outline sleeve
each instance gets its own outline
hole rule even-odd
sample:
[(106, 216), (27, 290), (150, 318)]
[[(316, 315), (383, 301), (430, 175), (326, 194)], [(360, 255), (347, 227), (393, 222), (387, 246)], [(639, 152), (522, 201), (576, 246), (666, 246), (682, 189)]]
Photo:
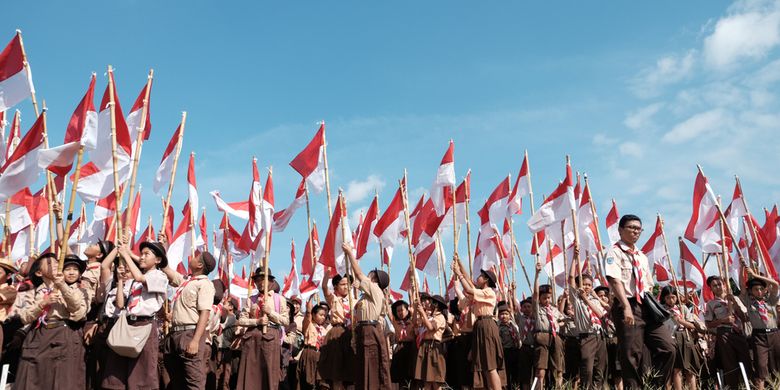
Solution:
[(437, 330), (445, 329), (446, 327), (447, 321), (444, 315), (440, 313), (434, 317), (434, 321), (436, 325)]
[(196, 308), (198, 311), (211, 310), (214, 298), (215, 292), (213, 284), (206, 279), (206, 283), (203, 283), (198, 292), (197, 302), (197, 306)]
[(289, 325), (289, 309), (286, 303), (286, 299), (279, 294), (280, 306), (280, 311), (277, 315), (278, 322), (281, 326), (285, 326), (285, 327)]
[(7, 285), (6, 285), (1, 288), (0, 289), (0, 302), (6, 303), (7, 302), (11, 302), (15, 301), (17, 294), (17, 293), (16, 289), (11, 286)]
[[(177, 287), (181, 285), (184, 281), (184, 277), (182, 276), (177, 272), (172, 277), (171, 276), (169, 281), (172, 286)], [(165, 275), (165, 273), (159, 270), (154, 270), (160, 272), (167, 280), (168, 278), (169, 277)]]
[(359, 286), (359, 289), (373, 299), (375, 291), (373, 291), (371, 287), (372, 287), (373, 283), (368, 277), (361, 279)]
[(712, 300), (705, 305), (705, 309), (703, 315), (704, 320), (708, 322), (713, 321), (715, 320), (714, 315), (713, 308), (711, 304)]
[(161, 271), (157, 270), (153, 270), (146, 273), (145, 276), (145, 282), (148, 293), (160, 293), (165, 294), (167, 293), (168, 279), (166, 275)]
[(237, 321), (237, 326), (253, 326), (257, 325), (256, 319), (252, 319), (249, 315), (251, 307), (251, 301), (246, 307), (242, 308)]
[(86, 295), (82, 289), (74, 285), (74, 286), (62, 289), (61, 291), (62, 297), (65, 302), (71, 320), (78, 321), (82, 320), (86, 316), (87, 312)]
[(777, 306), (778, 304), (779, 299), (780, 295), (776, 294), (775, 294), (767, 299), (767, 303), (772, 306)]
[(22, 305), (22, 309), (18, 311), (18, 313), (23, 324), (29, 324), (35, 321), (41, 314), (43, 310), (40, 306), (40, 301), (32, 294), (24, 294), (22, 297), (23, 301)]
[(613, 279), (618, 280), (622, 280), (622, 270), (619, 264), (619, 254), (615, 252), (617, 250), (615, 246), (611, 247), (606, 254), (605, 263), (605, 267), (604, 271), (606, 276)]
[(481, 289), (474, 289), (474, 295), (473, 299), (475, 303), (495, 304), (495, 300), (496, 296), (494, 291), (489, 288), (485, 288)]

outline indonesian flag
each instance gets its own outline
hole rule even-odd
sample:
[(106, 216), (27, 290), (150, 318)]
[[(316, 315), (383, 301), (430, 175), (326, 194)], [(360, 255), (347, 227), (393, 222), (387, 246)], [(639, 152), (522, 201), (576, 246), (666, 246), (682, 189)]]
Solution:
[(664, 266), (664, 264), (671, 264), (671, 262), (667, 255), (663, 240), (663, 229), (660, 217), (658, 215), (656, 222), (655, 228), (652, 234), (646, 243), (641, 247), (641, 251), (646, 255), (651, 265), (652, 264), (656, 264)]
[(217, 207), (219, 211), (226, 213), (244, 220), (249, 220), (249, 201), (237, 202), (231, 202), (229, 203), (223, 200), (219, 191), (215, 190), (210, 192), (210, 194), (214, 200)]
[(272, 172), (269, 171), (265, 185), (263, 196), (262, 209), (262, 231), (269, 232), (273, 230), (274, 201), (274, 194)]
[(573, 181), (571, 167), (568, 163), (566, 166), (566, 177), (550, 195), (544, 201), (541, 207), (531, 217), (528, 222), (528, 226), (532, 232), (537, 232), (557, 222), (563, 221), (571, 216), (571, 212), (575, 209), (575, 201), (573, 189)]
[(684, 242), (680, 240), (681, 246), (681, 256), (683, 279), (694, 284), (697, 288), (702, 289), (702, 297), (706, 303), (707, 302), (713, 299), (714, 295), (707, 285), (706, 282), (706, 275), (703, 269), (695, 257)]
[(399, 186), (388, 207), (378, 220), (373, 229), (373, 234), (377, 237), (380, 244), (385, 248), (391, 248), (395, 246), (401, 236), (401, 234), (405, 229), (405, 217), (403, 204), (402, 191)]
[(200, 234), (200, 239), (201, 237), (203, 243), (197, 248), (201, 252), (208, 251), (209, 245), (208, 241), (207, 222), (206, 217), (205, 208), (203, 208), (199, 221), (198, 226)]
[(670, 273), (666, 267), (660, 263), (654, 263), (653, 266), (656, 281), (659, 285), (664, 286), (671, 284), (673, 280)]
[(774, 262), (780, 261), (780, 236), (780, 229), (778, 229), (778, 222), (780, 221), (780, 217), (778, 217), (778, 210), (776, 204), (770, 213), (767, 213), (765, 225), (761, 229), (765, 238), (769, 254), (773, 261)]
[(695, 180), (693, 196), (693, 210), (692, 215), (685, 232), (685, 238), (697, 245), (702, 236), (705, 231), (717, 217), (717, 199), (712, 190), (706, 178), (700, 170)]
[(584, 259), (586, 251), (590, 253), (599, 253), (603, 249), (598, 235), (596, 219), (598, 217), (594, 213), (595, 206), (592, 204), (592, 200), (588, 182), (586, 180), (580, 199), (579, 208), (577, 212), (577, 217), (578, 227), (580, 234), (580, 254)]
[(11, 127), (7, 141), (4, 155), (3, 160), (3, 164), (12, 156), (18, 144), (21, 140), (21, 135), (20, 114), (19, 110), (16, 110), (13, 118), (11, 123)]
[(300, 296), (302, 302), (307, 302), (309, 298), (313, 295), (318, 293), (322, 280), (304, 279), (299, 286)]
[(5, 160), (5, 152), (4, 152), (7, 148), (7, 143), (8, 139), (6, 137), (6, 130), (8, 126), (7, 115), (5, 111), (0, 111), (0, 165), (4, 164)]
[(414, 277), (414, 281), (415, 285), (419, 288), (420, 284), (419, 276), (416, 270), (410, 267), (409, 266), (401, 284), (399, 288), (403, 291), (409, 291), (412, 287), (413, 282), (412, 277)]
[(64, 176), (71, 170), (74, 159), (81, 145), (88, 149), (94, 149), (97, 145), (97, 113), (94, 106), (94, 97), (95, 75), (92, 74), (89, 86), (84, 96), (73, 113), (67, 127), (63, 145), (53, 148), (41, 150), (39, 154), (39, 166), (52, 172), (59, 176)]
[(314, 137), (306, 147), (290, 162), (290, 166), (300, 174), (305, 180), (308, 187), (316, 193), (321, 193), (325, 186), (325, 160), (324, 156), (325, 140), (325, 123), (323, 121)]
[(462, 292), (462, 288), (461, 284), (457, 281), (454, 275), (452, 275), (450, 279), (449, 283), (447, 287), (447, 294), (446, 298), (450, 301), (455, 299), (458, 295), (458, 291)]
[(0, 54), (0, 111), (5, 111), (27, 98), (32, 96), (34, 89), (31, 72), (28, 65), (26, 68), (21, 38), (21, 32), (17, 30), (16, 35)]
[(312, 264), (316, 268), (321, 268), (321, 265), (318, 261), (321, 249), (316, 224), (313, 224), (310, 237), (307, 241), (304, 251), (302, 261), (302, 275), (307, 275), (311, 278), (316, 274), (316, 270), (312, 268)]
[(282, 294), (285, 298), (289, 299), (295, 296), (300, 296), (300, 283), (299, 278), (296, 266), (295, 245), (293, 240), (291, 243), (291, 268), (290, 272), (287, 277), (284, 278), (284, 285), (282, 289)]
[(0, 169), (0, 199), (6, 199), (21, 190), (35, 183), (39, 177), (40, 171), (38, 164), (38, 154), (43, 145), (44, 137), (44, 121), (45, 115), (40, 115), (34, 124), (21, 141), (18, 146)]
[(369, 240), (375, 241), (377, 240), (373, 233), (376, 224), (378, 219), (378, 196), (375, 196), (367, 211), (364, 221), (357, 238), (356, 258), (360, 259), (367, 251)]
[(136, 142), (139, 131), (143, 131), (143, 140), (148, 140), (151, 132), (151, 124), (150, 101), (146, 102), (146, 116), (143, 128), (141, 128), (141, 120), (143, 115), (144, 101), (146, 99), (147, 87), (150, 91), (150, 99), (151, 101), (151, 83), (146, 83), (139, 94), (126, 119), (127, 124), (133, 147), (134, 154), (137, 148)]
[(478, 212), (480, 218), (481, 224), (477, 242), (477, 254), (475, 258), (472, 277), (478, 275), (481, 270), (489, 270), (491, 267), (500, 265), (500, 260), (506, 258), (505, 255), (502, 257), (502, 250), (495, 244), (502, 239), (498, 227), (503, 225), (506, 219), (511, 216), (506, 212), (508, 211), (507, 204), (510, 194), (510, 185), (509, 176), (501, 181), (488, 198), (483, 206)]
[(80, 243), (86, 231), (86, 214), (84, 206), (82, 205), (79, 217), (72, 223), (68, 238), (68, 244), (70, 251), (80, 257), (83, 257), (83, 252), (89, 245)]
[(745, 219), (747, 223), (748, 236), (751, 252), (755, 253), (754, 257), (760, 261), (760, 265), (769, 277), (775, 280), (780, 280), (776, 271), (777, 264), (775, 264), (775, 259), (772, 259), (770, 255), (764, 238), (761, 234), (757, 221), (749, 214)]
[(337, 272), (342, 275), (346, 272), (345, 254), (342, 248), (342, 244), (346, 242), (350, 245), (354, 246), (350, 232), (351, 232), (348, 224), (347, 211), (343, 204), (344, 202), (342, 196), (340, 195), (335, 209), (331, 219), (319, 260), (325, 267), (336, 268)]
[(617, 208), (616, 203), (614, 199), (612, 199), (612, 205), (608, 214), (605, 221), (609, 240), (610, 247), (619, 241), (620, 237), (618, 229), (619, 227), (619, 221), (620, 217)]
[[(454, 209), (456, 213), (457, 225), (465, 224), (466, 220), (466, 202), (468, 202), (470, 198), (470, 177), (471, 171), (469, 170), (466, 176), (456, 189), (455, 194), (455, 205)], [(435, 228), (442, 228), (452, 226), (453, 219), (452, 217), (453, 207), (447, 207), (446, 215), (439, 219), (441, 221), (430, 222), (436, 224), (428, 227), (429, 231), (435, 230)], [(453, 202), (450, 200), (448, 206)]]
[[(232, 278), (231, 283), (229, 288), (230, 296), (238, 301), (240, 305), (242, 301), (248, 298), (248, 291), (249, 283), (247, 279), (236, 275)], [(256, 289), (254, 287), (252, 296), (256, 293)]]
[(149, 224), (148, 224), (146, 229), (137, 236), (133, 248), (134, 253), (140, 253), (140, 243), (147, 241), (154, 241), (156, 236), (154, 228), (150, 218)]
[[(726, 241), (729, 251), (731, 250), (735, 237), (731, 236), (738, 234), (742, 219), (749, 216), (740, 185), (736, 183), (731, 203), (725, 211), (724, 214), (727, 229), (723, 229), (726, 236)], [(764, 237), (768, 237), (766, 234)]]
[(253, 177), (248, 204), (248, 222), (242, 234), (242, 238), (240, 248), (246, 252), (254, 251), (255, 247), (253, 245), (255, 241), (262, 229), (262, 199), (260, 179), (256, 163), (256, 159), (253, 159), (252, 165), (253, 173)]
[(305, 182), (303, 179), (299, 185), (294, 199), (288, 207), (273, 214), (273, 231), (280, 232), (284, 231), (297, 209), (298, 209), (306, 203)]
[(136, 193), (134, 202), (132, 204), (132, 209), (125, 210), (124, 217), (124, 221), (129, 221), (128, 226), (131, 233), (131, 237), (135, 237), (136, 233), (140, 230), (141, 222), (141, 188), (139, 185), (139, 189)]
[(430, 197), (433, 203), (435, 211), (437, 216), (443, 216), (452, 203), (452, 188), (456, 185), (456, 180), (454, 168), (454, 142), (450, 140), (449, 146), (442, 159), (435, 179), (430, 191)]
[(191, 230), (196, 228), (192, 224), (192, 220), (190, 208), (184, 208), (184, 216), (173, 236), (167, 251), (167, 257), (169, 261), (169, 267), (175, 269), (187, 259), (192, 253), (192, 248), (203, 245), (202, 237), (195, 238), (195, 242), (192, 241), (196, 234)]
[(168, 144), (165, 150), (159, 166), (155, 174), (155, 177), (153, 185), (153, 191), (155, 194), (159, 194), (161, 189), (167, 184), (169, 183), (174, 166), (175, 154), (174, 156), (175, 150), (179, 144), (181, 138), (182, 126), (180, 123)]
[(190, 154), (187, 174), (188, 190), (188, 200), (184, 206), (184, 210), (189, 209), (190, 215), (192, 216), (193, 220), (197, 219), (199, 208), (199, 199), (197, 191), (196, 177), (195, 172), (194, 152)]
[(219, 228), (215, 233), (215, 256), (218, 257), (222, 252), (226, 251), (231, 255), (239, 259), (244, 259), (248, 254), (238, 248), (241, 237), (240, 233), (232, 227), (228, 218), (225, 214)]
[(123, 115), (116, 88), (113, 71), (108, 72), (109, 81), (103, 96), (100, 106), (100, 111), (98, 115), (98, 128), (96, 145), (96, 149), (90, 152), (92, 161), (102, 170), (106, 169), (113, 170), (112, 143), (111, 116), (111, 92), (113, 89), (113, 98), (115, 117), (116, 140), (117, 172), (120, 182), (127, 181), (130, 177), (132, 149), (132, 143), (129, 131)]
[(526, 150), (522, 164), (513, 188), (508, 204), (508, 211), (510, 215), (522, 214), (522, 198), (530, 194), (530, 189), (529, 168), (527, 151)]

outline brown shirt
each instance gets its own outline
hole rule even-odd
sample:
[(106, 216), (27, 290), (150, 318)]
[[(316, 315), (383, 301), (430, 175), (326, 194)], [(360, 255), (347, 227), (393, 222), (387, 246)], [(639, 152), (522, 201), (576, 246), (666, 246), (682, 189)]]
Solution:
[(172, 300), (172, 323), (174, 326), (189, 325), (194, 325), (198, 323), (200, 311), (211, 311), (215, 292), (212, 282), (204, 275), (199, 275), (185, 280), (181, 275), (175, 275), (176, 277), (171, 280), (171, 284), (177, 287)]
[(349, 297), (347, 296), (341, 297), (335, 294), (330, 294), (328, 297), (328, 302), (330, 309), (331, 324), (335, 325), (342, 324), (346, 324), (346, 318), (351, 315), (351, 311), (349, 305)]
[(766, 310), (766, 316), (767, 320), (763, 319), (759, 311), (762, 302), (756, 300), (751, 297), (741, 297), (747, 309), (747, 314), (751, 324), (754, 329), (777, 329), (777, 314), (776, 307), (778, 303), (778, 296), (775, 295), (763, 301), (763, 306)]
[(378, 321), (384, 307), (384, 294), (377, 284), (365, 277), (360, 283), (359, 287), (362, 292), (363, 290), (363, 296), (359, 299), (355, 305), (355, 317), (356, 321)]
[[(35, 290), (34, 303), (20, 310), (19, 314), (21, 319), (24, 324), (30, 324), (36, 321), (41, 315), (45, 314), (45, 320), (49, 321), (58, 320), (63, 320), (80, 321), (85, 319), (88, 308), (86, 297), (88, 295), (81, 289), (77, 283), (72, 284), (61, 290), (52, 290), (44, 283)], [(47, 307), (42, 307), (42, 302), (45, 295), (50, 293), (57, 295)]]
[(429, 318), (429, 322), (430, 322), (435, 326), (435, 330), (431, 331), (427, 329), (424, 330), (423, 340), (430, 340), (441, 341), (444, 332), (446, 327), (446, 319), (444, 315), (440, 312), (435, 312), (432, 318)]
[(7, 284), (3, 284), (0, 288), (0, 322), (4, 321), (11, 313), (17, 294), (16, 288), (12, 286)]
[(93, 262), (88, 265), (81, 277), (81, 288), (88, 294), (88, 302), (92, 304), (100, 301), (97, 295), (100, 282), (101, 264), (98, 262)]

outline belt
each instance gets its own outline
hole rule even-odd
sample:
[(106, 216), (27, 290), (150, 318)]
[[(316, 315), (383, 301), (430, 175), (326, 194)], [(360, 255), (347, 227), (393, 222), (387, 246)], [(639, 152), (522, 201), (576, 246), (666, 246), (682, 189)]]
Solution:
[(765, 329), (759, 328), (754, 328), (753, 331), (754, 333), (765, 334), (770, 334), (774, 333), (778, 331), (778, 328), (768, 328), (770, 329), (764, 328)]
[(127, 315), (126, 318), (129, 321), (140, 321), (151, 320), (155, 317), (151, 316), (143, 316), (131, 315)]
[(484, 315), (482, 316), (477, 316), (477, 320), (488, 319), (493, 319), (495, 318), (491, 315)]
[(301, 348), (305, 349), (309, 349), (317, 351), (320, 351), (318, 350), (320, 349), (315, 346), (307, 345), (305, 345)]
[(601, 334), (597, 332), (594, 333), (581, 333), (576, 337), (580, 340), (591, 336), (597, 336)]
[(364, 321), (358, 321), (357, 324), (359, 326), (364, 325), (368, 325), (373, 326), (378, 325), (379, 322), (375, 320), (368, 320)]
[(195, 330), (197, 326), (198, 325), (192, 324), (188, 324), (190, 325), (179, 325), (173, 326), (171, 331), (174, 332), (186, 331), (191, 330)]
[(718, 327), (717, 326), (716, 331), (718, 334), (727, 333), (737, 333), (737, 332), (734, 328), (730, 327)]
[(51, 320), (41, 326), (46, 329), (52, 329), (60, 327), (64, 327), (66, 326), (72, 329), (77, 329), (82, 326), (83, 326), (84, 322), (79, 322), (68, 320)]

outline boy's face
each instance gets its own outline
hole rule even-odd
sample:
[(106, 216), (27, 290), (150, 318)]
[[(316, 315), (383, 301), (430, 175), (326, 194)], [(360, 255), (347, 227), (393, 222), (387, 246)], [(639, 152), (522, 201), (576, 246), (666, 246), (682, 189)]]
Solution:
[(335, 288), (337, 295), (342, 296), (347, 296), (348, 291), (349, 287), (349, 281), (347, 277), (345, 277), (340, 280)]
[(396, 309), (396, 313), (399, 319), (404, 319), (408, 316), (409, 312), (407, 307), (403, 305), (399, 305)]
[(723, 284), (721, 280), (714, 279), (710, 284), (710, 287), (714, 295), (718, 296), (722, 295), (723, 291)]
[(319, 310), (315, 313), (314, 318), (314, 322), (319, 325), (321, 325), (325, 323), (326, 317), (326, 311), (324, 310)]
[(543, 306), (548, 306), (550, 305), (552, 301), (552, 297), (551, 293), (542, 293), (544, 294), (540, 294), (539, 301), (540, 299), (540, 305)]
[(499, 318), (502, 323), (508, 323), (510, 320), (510, 316), (511, 318), (509, 311), (503, 310), (500, 312), (499, 313)]
[(71, 284), (76, 282), (80, 276), (79, 269), (75, 264), (68, 264), (64, 267), (63, 272), (64, 280), (67, 284)]
[(756, 299), (764, 299), (765, 293), (766, 295), (766, 290), (763, 286), (759, 285), (755, 285), (750, 288), (750, 294)]
[(138, 267), (142, 270), (146, 270), (153, 269), (158, 263), (159, 265), (160, 260), (154, 253), (154, 252), (147, 248), (142, 248), (140, 258), (138, 262)]
[(523, 305), (522, 303), (521, 310), (522, 314), (526, 316), (530, 315), (532, 310), (532, 306), (531, 303), (524, 303)]

